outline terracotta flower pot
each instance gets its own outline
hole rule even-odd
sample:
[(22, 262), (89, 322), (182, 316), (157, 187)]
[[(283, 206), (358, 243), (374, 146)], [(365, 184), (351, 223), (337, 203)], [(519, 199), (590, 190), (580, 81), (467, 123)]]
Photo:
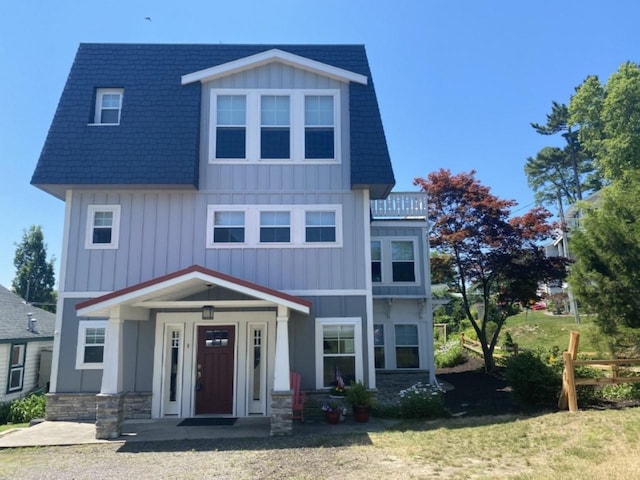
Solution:
[(328, 424), (338, 424), (340, 420), (340, 413), (339, 409), (334, 411), (326, 411), (325, 414), (325, 419)]
[(354, 405), (352, 409), (353, 411), (354, 418), (356, 422), (362, 422), (360, 423), (368, 422), (370, 417), (371, 411), (371, 406), (358, 406)]

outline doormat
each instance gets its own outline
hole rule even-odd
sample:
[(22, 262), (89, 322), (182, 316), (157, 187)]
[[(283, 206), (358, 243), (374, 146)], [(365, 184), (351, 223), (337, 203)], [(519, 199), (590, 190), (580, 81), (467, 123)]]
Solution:
[(192, 418), (186, 418), (176, 426), (227, 426), (232, 425), (236, 422), (237, 418), (230, 418), (208, 417), (196, 417)]

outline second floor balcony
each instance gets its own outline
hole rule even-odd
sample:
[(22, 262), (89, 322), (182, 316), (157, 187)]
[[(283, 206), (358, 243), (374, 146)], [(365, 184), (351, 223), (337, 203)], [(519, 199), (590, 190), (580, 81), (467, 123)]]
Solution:
[(385, 200), (372, 200), (370, 204), (372, 220), (396, 219), (415, 220), (426, 220), (427, 216), (428, 196), (426, 192), (392, 192)]

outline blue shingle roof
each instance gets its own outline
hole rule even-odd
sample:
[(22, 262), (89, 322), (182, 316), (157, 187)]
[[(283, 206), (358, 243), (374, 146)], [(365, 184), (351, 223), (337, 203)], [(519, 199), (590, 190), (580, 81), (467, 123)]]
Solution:
[[(31, 183), (61, 196), (61, 190), (55, 186), (72, 185), (168, 185), (198, 188), (198, 178), (201, 86), (197, 83), (181, 86), (181, 76), (275, 48), (330, 65), (367, 76), (369, 80), (368, 86), (351, 83), (351, 183), (354, 188), (370, 188), (372, 199), (387, 195), (395, 182), (369, 67), (364, 47), (356, 45), (171, 45), (149, 44), (81, 44), (78, 50), (32, 179)], [(92, 126), (96, 87), (124, 88), (122, 115), (119, 126)]]

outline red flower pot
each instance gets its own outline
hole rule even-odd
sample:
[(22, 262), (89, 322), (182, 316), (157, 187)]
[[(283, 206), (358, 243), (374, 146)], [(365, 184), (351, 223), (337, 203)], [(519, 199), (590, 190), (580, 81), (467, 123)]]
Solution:
[(340, 420), (340, 413), (339, 409), (334, 411), (326, 411), (325, 414), (325, 419), (328, 424), (338, 424)]
[(357, 406), (353, 405), (353, 412), (354, 418), (356, 422), (362, 422), (360, 423), (368, 422), (370, 417), (371, 411), (371, 406)]

